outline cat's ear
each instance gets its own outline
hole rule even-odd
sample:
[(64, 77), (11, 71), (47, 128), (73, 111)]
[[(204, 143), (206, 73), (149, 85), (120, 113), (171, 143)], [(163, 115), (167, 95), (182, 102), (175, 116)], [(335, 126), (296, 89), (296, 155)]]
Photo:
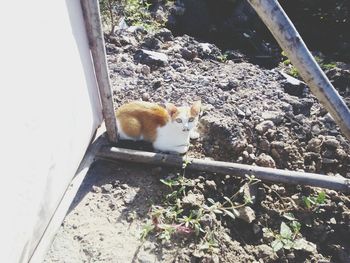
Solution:
[(178, 111), (177, 107), (173, 104), (171, 103), (167, 103), (166, 105), (166, 109), (171, 117), (173, 117)]
[(199, 100), (197, 101), (195, 101), (192, 105), (190, 111), (192, 116), (198, 116), (200, 112), (201, 108), (201, 101)]

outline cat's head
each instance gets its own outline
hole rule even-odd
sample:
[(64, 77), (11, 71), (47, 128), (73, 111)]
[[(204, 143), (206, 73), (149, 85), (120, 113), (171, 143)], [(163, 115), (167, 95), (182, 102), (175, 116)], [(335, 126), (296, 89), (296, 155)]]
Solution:
[(177, 126), (180, 129), (185, 132), (188, 132), (197, 125), (198, 120), (201, 108), (201, 101), (195, 101), (191, 106), (187, 106), (177, 107), (173, 104), (169, 102), (166, 106), (166, 108), (171, 118), (171, 122)]

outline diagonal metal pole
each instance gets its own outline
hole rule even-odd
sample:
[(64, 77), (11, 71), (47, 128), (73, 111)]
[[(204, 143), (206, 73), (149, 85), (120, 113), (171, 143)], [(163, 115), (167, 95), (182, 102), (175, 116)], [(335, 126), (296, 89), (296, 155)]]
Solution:
[(303, 41), (293, 24), (279, 4), (277, 0), (248, 0), (248, 1), (269, 29), (281, 47), (285, 52), (292, 63), (296, 68), (301, 76), (308, 85), (313, 93), (321, 103), (330, 113), (339, 127), (346, 137), (350, 140), (350, 112), (346, 105), (317, 63)]

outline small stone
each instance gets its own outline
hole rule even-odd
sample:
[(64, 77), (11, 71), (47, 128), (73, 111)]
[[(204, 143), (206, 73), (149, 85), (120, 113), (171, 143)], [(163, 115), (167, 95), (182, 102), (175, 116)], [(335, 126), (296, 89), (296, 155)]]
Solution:
[(276, 166), (274, 159), (271, 156), (264, 153), (263, 153), (261, 154), (260, 154), (256, 160), (256, 164), (260, 166), (273, 168), (277, 167)]
[(132, 187), (124, 196), (124, 200), (125, 204), (131, 204), (129, 203), (133, 202), (134, 198), (136, 197), (137, 193)]
[(326, 124), (328, 123), (329, 124), (334, 124), (335, 122), (333, 118), (330, 114), (331, 113), (327, 113), (325, 116), (320, 118), (320, 121)]
[(283, 111), (288, 112), (292, 112), (293, 110), (293, 109), (292, 105), (286, 102), (281, 101), (280, 104)]
[(261, 231), (261, 229), (259, 225), (257, 224), (253, 224), (252, 229), (254, 234), (256, 235), (260, 233)]
[(198, 55), (196, 51), (192, 50), (189, 50), (185, 48), (184, 48), (182, 49), (181, 50), (181, 54), (184, 59), (189, 60), (193, 60)]
[(259, 134), (263, 134), (269, 129), (271, 129), (275, 127), (274, 123), (270, 120), (266, 120), (268, 121), (264, 121), (258, 124), (255, 128), (258, 132)]
[(256, 157), (252, 152), (250, 155), (249, 153), (249, 158), (251, 161), (255, 161)]
[(210, 104), (215, 104), (216, 102), (216, 100), (214, 98), (210, 97), (209, 96), (208, 101)]
[(235, 155), (239, 155), (240, 154), (244, 151), (247, 146), (247, 141), (244, 139), (238, 139), (234, 141), (233, 140), (232, 146), (233, 152)]
[(249, 153), (247, 151), (243, 151), (242, 154), (242, 155), (244, 159), (248, 159), (249, 157)]
[(308, 143), (308, 144), (306, 148), (308, 151), (316, 153), (319, 153), (321, 148), (322, 142), (322, 140), (318, 138), (312, 138)]
[(147, 65), (142, 65), (141, 70), (142, 74), (147, 75), (149, 75), (151, 71), (149, 66)]
[(204, 62), (203, 61), (203, 60), (197, 57), (193, 59), (193, 62), (200, 63)]
[(104, 192), (108, 193), (112, 191), (113, 187), (113, 185), (111, 184), (106, 184), (101, 187)]
[(150, 97), (149, 93), (145, 92), (142, 94), (142, 100), (145, 101), (149, 101)]
[(275, 124), (279, 124), (283, 121), (284, 117), (284, 113), (283, 112), (275, 111), (264, 111), (261, 116), (264, 120), (270, 120)]
[(176, 71), (181, 73), (187, 71), (188, 67), (184, 66), (181, 66), (177, 68)]
[(266, 139), (261, 139), (263, 140), (259, 141), (259, 149), (263, 150), (261, 151), (269, 152), (270, 148), (270, 142)]
[(338, 159), (339, 158), (341, 160), (343, 160), (347, 158), (348, 156), (346, 152), (342, 149), (338, 148), (336, 151), (336, 155)]
[(251, 207), (247, 206), (243, 206), (245, 207), (238, 208), (237, 210), (239, 214), (237, 217), (248, 223), (252, 223), (256, 218), (255, 212), (254, 211)]
[(211, 53), (211, 44), (207, 43), (199, 43), (198, 46), (200, 50), (204, 53), (208, 55)]
[(326, 136), (324, 141), (324, 145), (327, 147), (331, 148), (335, 148), (335, 149), (339, 147), (340, 143), (339, 142), (335, 137), (331, 136)]
[(337, 222), (335, 218), (333, 216), (329, 221), (330, 223), (335, 225), (336, 223), (337, 225)]
[(321, 130), (319, 125), (317, 124), (315, 125), (313, 125), (311, 129), (312, 132), (317, 135), (320, 134)]
[(215, 181), (211, 180), (206, 180), (205, 183), (208, 188), (212, 190), (216, 190), (217, 187)]
[(152, 254), (148, 253), (144, 252), (146, 251), (142, 251), (137, 254), (137, 262), (142, 263), (151, 263), (156, 262), (156, 256)]
[(159, 79), (161, 78), (154, 80), (152, 83), (152, 87), (153, 89), (157, 89), (161, 87), (163, 83), (163, 79)]
[(238, 108), (236, 108), (235, 111), (236, 115), (242, 118), (245, 117), (245, 113), (241, 110)]
[(249, 144), (248, 144), (246, 148), (246, 150), (249, 154), (253, 153), (254, 147), (253, 145)]
[(184, 205), (198, 206), (199, 207), (204, 203), (205, 199), (203, 195), (199, 193), (194, 193), (190, 191), (189, 191), (187, 195), (182, 199)]
[(153, 37), (145, 37), (142, 46), (146, 48), (147, 49), (156, 50), (160, 49), (161, 43), (161, 41), (160, 41), (156, 38), (152, 36)]
[(92, 187), (93, 192), (97, 193), (101, 193), (102, 191), (103, 190), (99, 187), (94, 185)]
[(169, 29), (163, 28), (159, 30), (155, 35), (155, 37), (163, 41), (164, 42), (168, 41), (172, 41), (174, 38), (171, 31)]
[(115, 210), (116, 206), (113, 202), (110, 202), (108, 205), (108, 206), (111, 210)]

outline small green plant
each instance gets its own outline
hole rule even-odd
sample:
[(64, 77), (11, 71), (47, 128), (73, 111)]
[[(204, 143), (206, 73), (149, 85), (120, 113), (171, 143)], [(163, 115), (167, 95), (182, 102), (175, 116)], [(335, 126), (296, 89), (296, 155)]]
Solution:
[(193, 210), (191, 211), (189, 216), (184, 215), (183, 217), (179, 219), (179, 222), (185, 226), (186, 228), (190, 228), (195, 230), (194, 231), (197, 237), (200, 233), (200, 232), (204, 232), (204, 231), (201, 226), (200, 221), (203, 215), (203, 210), (201, 209), (197, 209), (199, 210)]
[(130, 25), (141, 26), (147, 30), (152, 31), (164, 26), (164, 23), (155, 20), (152, 16), (149, 10), (151, 5), (145, 0), (99, 0), (102, 23), (108, 32), (109, 34), (113, 33), (115, 28), (119, 22), (120, 18), (124, 17), (125, 21)]
[[(288, 67), (288, 69), (287, 73), (292, 76), (296, 78), (299, 78), (300, 76), (298, 71), (292, 64), (290, 60), (291, 59), (288, 59), (286, 54), (283, 50), (281, 53), (281, 54), (284, 59), (282, 60), (282, 64), (287, 67)], [(317, 63), (318, 63), (322, 70), (328, 70), (332, 69), (336, 67), (336, 63), (333, 61), (328, 62), (326, 63), (321, 57), (315, 56), (314, 57), (315, 59)]]
[(219, 253), (220, 249), (219, 248), (218, 242), (215, 235), (215, 231), (214, 231), (211, 230), (206, 232), (198, 247), (199, 249), (200, 250), (210, 254)]
[(276, 252), (283, 248), (283, 249), (290, 250), (294, 249), (297, 250), (303, 250), (311, 252), (315, 251), (315, 245), (309, 242), (302, 237), (300, 237), (300, 231), (301, 225), (298, 221), (294, 220), (288, 225), (284, 222), (281, 223), (279, 233), (274, 233), (271, 229), (267, 228), (263, 228), (264, 236), (275, 239), (271, 243), (272, 249)]
[(150, 221), (146, 223), (143, 227), (140, 238), (143, 240), (145, 240), (151, 232), (155, 229), (155, 225), (151, 222)]
[(302, 200), (305, 207), (309, 210), (317, 210), (321, 206), (325, 204), (326, 200), (326, 195), (324, 191), (320, 191), (317, 195), (309, 196), (302, 196)]
[[(229, 197), (225, 196), (222, 198), (226, 201), (222, 202), (216, 202), (211, 198), (207, 199), (211, 206), (203, 205), (204, 210), (209, 213), (222, 214), (226, 215), (234, 219), (239, 215), (239, 213), (237, 209), (253, 203), (253, 201), (252, 197), (245, 195), (243, 195), (243, 203), (238, 203), (234, 202), (234, 201), (238, 195), (244, 193), (244, 184), (238, 191), (229, 198)], [(247, 180), (246, 185), (252, 185), (257, 183), (261, 181), (253, 176), (250, 176), (246, 175)]]
[(223, 63), (227, 62), (228, 58), (228, 54), (224, 53), (224, 54), (217, 56), (218, 61), (222, 62)]
[(150, 233), (154, 233), (161, 240), (169, 240), (173, 235), (178, 234), (195, 235), (200, 243), (201, 250), (207, 250), (205, 252), (216, 251), (217, 247), (215, 239), (214, 230), (207, 227), (205, 231), (202, 225), (204, 217), (209, 215), (210, 218), (217, 216), (226, 216), (234, 220), (239, 214), (237, 209), (253, 202), (253, 197), (246, 196), (244, 190), (246, 186), (252, 185), (260, 181), (253, 176), (246, 176), (242, 186), (230, 197), (225, 196), (219, 201), (215, 201), (211, 198), (207, 198), (207, 204), (201, 203), (189, 203), (185, 201), (189, 194), (197, 186), (195, 181), (185, 177), (187, 167), (191, 162), (185, 155), (182, 166), (182, 174), (178, 173), (177, 178), (160, 179), (161, 182), (169, 188), (170, 193), (166, 194), (162, 205), (152, 205), (149, 212), (150, 219), (143, 229), (141, 235), (141, 239), (147, 237)]

